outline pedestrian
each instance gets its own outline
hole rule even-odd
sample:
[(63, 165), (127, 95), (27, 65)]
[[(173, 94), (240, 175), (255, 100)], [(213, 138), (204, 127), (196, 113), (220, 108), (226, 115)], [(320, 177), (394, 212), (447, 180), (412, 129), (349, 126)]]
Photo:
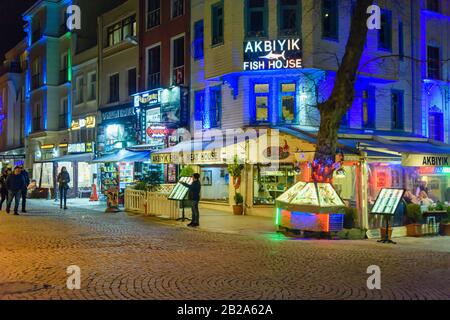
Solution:
[(185, 183), (181, 183), (188, 188), (189, 188), (189, 194), (188, 198), (192, 201), (192, 222), (187, 226), (192, 227), (198, 227), (199, 225), (199, 205), (201, 189), (200, 176), (198, 173), (194, 173), (192, 177), (194, 182), (190, 185)]
[(22, 213), (26, 213), (26, 201), (27, 197), (28, 187), (30, 184), (30, 180), (28, 172), (25, 170), (23, 165), (20, 166), (22, 177), (23, 175), (26, 186), (22, 189), (22, 195), (21, 193), (22, 199)]
[(13, 199), (15, 200), (14, 215), (18, 215), (19, 204), (23, 188), (24, 188), (26, 183), (19, 167), (15, 167), (13, 173), (9, 175), (6, 181), (6, 185), (8, 190), (8, 199), (6, 211), (9, 215)]
[(62, 167), (60, 172), (57, 177), (58, 186), (59, 186), (60, 206), (61, 210), (63, 207), (63, 202), (64, 204), (64, 210), (67, 210), (67, 192), (69, 188), (70, 178), (70, 176), (66, 168), (67, 167)]
[(1, 211), (3, 207), (3, 203), (5, 202), (7, 206), (8, 192), (6, 182), (7, 178), (9, 174), (9, 169), (7, 168), (3, 168), (0, 178), (0, 194), (1, 198), (0, 205), (0, 211)]

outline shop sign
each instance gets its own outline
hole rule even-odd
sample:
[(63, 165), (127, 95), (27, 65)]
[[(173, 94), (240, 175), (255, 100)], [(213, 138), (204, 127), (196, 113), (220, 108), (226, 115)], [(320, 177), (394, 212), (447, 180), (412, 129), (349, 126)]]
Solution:
[(82, 128), (95, 128), (96, 123), (96, 119), (95, 116), (90, 116), (88, 117), (76, 120), (73, 120), (71, 124), (71, 130), (78, 130)]
[(168, 135), (169, 133), (169, 131), (167, 127), (160, 126), (156, 126), (154, 127), (148, 127), (146, 131), (148, 136), (154, 138), (162, 138)]
[(450, 166), (450, 155), (431, 155), (411, 154), (402, 154), (402, 165), (409, 167), (443, 167)]
[(93, 153), (93, 143), (78, 143), (76, 144), (69, 144), (68, 148), (68, 152), (71, 153)]
[(47, 150), (54, 149), (55, 147), (55, 145), (53, 144), (44, 144), (46, 145), (42, 145), (41, 148), (43, 150)]
[(172, 154), (153, 154), (151, 155), (152, 161), (152, 163), (157, 164), (167, 164), (175, 162), (174, 161), (174, 157), (173, 159)]
[(134, 107), (148, 107), (156, 105), (161, 103), (161, 95), (163, 91), (163, 89), (159, 89), (155, 90), (142, 93), (136, 94), (134, 97)]
[(302, 69), (302, 49), (301, 51), (302, 42), (300, 38), (293, 38), (291, 39), (284, 39), (260, 41), (258, 40), (244, 42), (244, 56), (243, 71), (249, 71), (273, 70), (292, 69)]
[(214, 150), (211, 151), (205, 151), (195, 152), (191, 153), (191, 152), (183, 154), (179, 153), (169, 154), (171, 153), (163, 154), (152, 154), (152, 162), (155, 164), (179, 164), (183, 163), (187, 164), (192, 163), (190, 164), (215, 163), (221, 163), (220, 154)]
[(130, 117), (135, 115), (135, 112), (133, 107), (128, 107), (130, 108), (121, 109), (112, 111), (102, 112), (102, 120), (104, 121), (122, 118)]

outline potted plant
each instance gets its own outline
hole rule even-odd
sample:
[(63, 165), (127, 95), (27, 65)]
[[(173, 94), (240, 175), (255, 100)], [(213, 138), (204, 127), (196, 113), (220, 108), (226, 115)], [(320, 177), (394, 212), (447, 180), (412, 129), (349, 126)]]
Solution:
[(241, 184), (241, 178), (242, 170), (244, 169), (244, 165), (238, 163), (238, 158), (236, 155), (234, 158), (233, 164), (228, 165), (228, 171), (231, 177), (233, 177), (233, 185), (235, 190), (239, 189)]
[(238, 193), (236, 193), (234, 197), (235, 204), (233, 207), (233, 211), (234, 215), (242, 215), (243, 213), (243, 204), (244, 200), (242, 194)]
[(407, 222), (406, 229), (407, 227), (407, 236), (412, 237), (418, 237), (422, 236), (422, 224), (420, 223), (422, 219), (422, 215), (421, 208), (419, 205), (413, 204), (408, 204), (406, 208)]
[(442, 220), (440, 226), (440, 234), (443, 236), (450, 236), (450, 206), (448, 207), (447, 208), (447, 217)]

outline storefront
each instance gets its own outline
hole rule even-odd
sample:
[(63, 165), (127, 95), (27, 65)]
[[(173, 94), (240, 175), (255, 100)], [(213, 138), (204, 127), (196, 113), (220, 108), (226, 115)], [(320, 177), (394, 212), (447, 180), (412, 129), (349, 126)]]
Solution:
[(25, 152), (24, 148), (19, 148), (17, 149), (11, 150), (3, 152), (0, 153), (0, 168), (6, 168), (4, 167), (14, 168), (15, 166), (24, 165), (25, 157)]
[[(184, 128), (187, 124), (189, 119), (188, 88), (177, 86), (165, 89), (161, 88), (134, 94), (134, 109), (139, 122), (139, 145), (128, 149), (134, 151), (148, 151), (152, 152), (172, 147), (176, 145), (180, 142), (185, 131)], [(152, 171), (154, 174), (159, 173), (161, 183), (171, 184), (177, 182), (179, 167), (175, 164), (157, 164), (146, 161), (135, 165), (135, 175), (137, 180), (145, 180)]]

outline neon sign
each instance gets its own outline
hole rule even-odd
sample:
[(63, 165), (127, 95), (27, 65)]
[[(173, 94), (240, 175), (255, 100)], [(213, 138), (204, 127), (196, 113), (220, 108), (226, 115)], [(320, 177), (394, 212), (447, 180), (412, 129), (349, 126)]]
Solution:
[(269, 40), (263, 41), (248, 41), (244, 43), (244, 60), (243, 67), (244, 71), (274, 70), (289, 69), (298, 69), (302, 68), (302, 52), (301, 48), (302, 44), (301, 39), (297, 38), (292, 39)]

